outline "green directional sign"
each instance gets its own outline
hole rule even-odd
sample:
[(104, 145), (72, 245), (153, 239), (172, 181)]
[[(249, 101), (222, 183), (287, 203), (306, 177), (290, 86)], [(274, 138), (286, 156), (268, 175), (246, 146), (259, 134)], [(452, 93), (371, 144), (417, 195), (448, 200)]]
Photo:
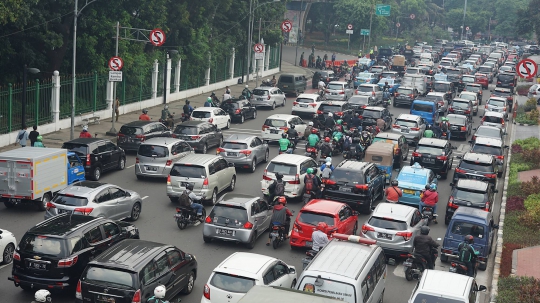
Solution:
[(369, 36), (370, 34), (370, 30), (368, 29), (361, 29), (361, 35), (365, 36)]
[(390, 16), (390, 14), (391, 6), (389, 5), (377, 4), (376, 7), (376, 15), (381, 16)]

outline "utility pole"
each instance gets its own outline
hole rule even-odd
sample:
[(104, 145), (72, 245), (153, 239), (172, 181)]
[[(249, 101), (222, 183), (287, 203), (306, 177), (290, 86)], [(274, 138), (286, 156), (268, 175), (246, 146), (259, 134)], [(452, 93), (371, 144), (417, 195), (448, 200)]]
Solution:
[(78, 8), (78, 0), (75, 0), (74, 13), (73, 41), (73, 51), (72, 74), (72, 86), (71, 119), (70, 136), (70, 140), (74, 139), (75, 116), (76, 82), (76, 48), (77, 30)]
[(369, 28), (370, 30), (368, 40), (368, 47), (370, 50), (371, 46), (371, 41), (372, 25), (372, 20), (374, 8), (374, 4), (372, 3), (370, 14), (370, 28)]
[(465, 0), (464, 3), (464, 8), (463, 19), (461, 31), (461, 40), (463, 40), (463, 35), (465, 28), (465, 21), (467, 5), (467, 0)]
[(300, 29), (302, 25), (303, 9), (303, 5), (304, 1), (302, 0), (301, 3), (299, 21), (299, 25), (297, 31), (297, 41), (296, 45), (295, 62), (295, 66), (297, 65), (298, 49), (300, 41)]
[(250, 0), (250, 6), (249, 13), (250, 13), (249, 17), (248, 32), (248, 37), (247, 54), (248, 58), (246, 66), (246, 84), (249, 84), (250, 69), (249, 69), (251, 62), (251, 58), (252, 38), (252, 22), (253, 14), (252, 12), (253, 0)]

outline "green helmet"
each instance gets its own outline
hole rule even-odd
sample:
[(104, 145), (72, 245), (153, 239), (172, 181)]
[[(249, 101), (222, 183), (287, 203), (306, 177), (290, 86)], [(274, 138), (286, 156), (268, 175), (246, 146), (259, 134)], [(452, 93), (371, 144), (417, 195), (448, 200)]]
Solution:
[(208, 102), (211, 102), (212, 100), (211, 96), (210, 98), (209, 96), (207, 99)]
[(43, 138), (42, 137), (40, 134), (39, 136), (37, 136), (36, 140), (39, 142), (41, 142)]
[(341, 120), (343, 119), (339, 119), (335, 122), (339, 125), (341, 125), (343, 121)]
[(443, 121), (447, 121), (450, 120), (446, 117), (442, 117), (441, 120)]
[(313, 174), (314, 171), (313, 168), (308, 168), (307, 170), (307, 174)]

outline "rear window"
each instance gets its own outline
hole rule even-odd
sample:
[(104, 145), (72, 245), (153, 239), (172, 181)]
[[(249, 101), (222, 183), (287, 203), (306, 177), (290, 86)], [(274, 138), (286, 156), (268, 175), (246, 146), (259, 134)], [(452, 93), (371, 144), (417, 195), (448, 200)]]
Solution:
[(336, 182), (337, 183), (343, 183), (352, 185), (359, 184), (364, 184), (365, 182), (362, 174), (361, 171), (345, 169), (335, 169), (332, 173), (330, 179)]
[(416, 74), (420, 73), (419, 69), (417, 68), (407, 68), (406, 73), (407, 74)]
[(382, 72), (384, 68), (382, 67), (372, 67), (371, 70), (373, 72)]
[(362, 115), (365, 118), (380, 118), (382, 114), (382, 112), (381, 111), (365, 109)]
[(253, 91), (253, 95), (260, 96), (267, 96), (269, 93), (269, 91), (265, 90), (258, 89), (254, 89)]
[(57, 194), (52, 201), (53, 203), (62, 205), (71, 206), (85, 206), (88, 204), (88, 200), (85, 198), (71, 195)]
[(477, 153), (493, 155), (498, 156), (503, 155), (501, 147), (484, 145), (479, 144), (475, 144), (471, 150), (473, 152)]
[(202, 111), (193, 111), (192, 113), (192, 117), (195, 118), (209, 118), (211, 117), (211, 113), (210, 112)]
[(496, 138), (501, 136), (501, 132), (499, 128), (492, 128), (484, 127), (480, 127), (475, 134), (477, 136), (494, 137)]
[(416, 152), (422, 154), (427, 154), (440, 156), (438, 155), (444, 155), (444, 148), (426, 145), (421, 145), (420, 143), (415, 151)]
[(493, 116), (483, 116), (485, 117), (481, 120), (488, 123), (493, 123), (502, 124), (502, 118)]
[(481, 72), (491, 72), (491, 68), (489, 67), (480, 67), (478, 70)]
[(312, 212), (306, 211), (301, 211), (297, 219), (299, 222), (310, 225), (317, 226), (318, 222), (323, 222), (327, 224), (329, 226), (333, 226), (335, 225), (334, 221), (334, 217), (331, 216), (331, 215)]
[(325, 104), (321, 104), (321, 105), (319, 108), (320, 111), (331, 112), (333, 113), (342, 111), (342, 109), (341, 105), (335, 105)]
[(297, 97), (296, 102), (301, 103), (316, 103), (316, 101), (312, 99), (306, 98), (298, 98)]
[(215, 272), (210, 281), (210, 285), (228, 292), (241, 293), (246, 293), (255, 285), (255, 281), (252, 279), (235, 275), (230, 275), (228, 274)]
[(139, 135), (144, 133), (142, 128), (125, 126), (125, 125), (121, 127), (119, 133), (129, 136), (134, 135)]
[(410, 128), (418, 127), (418, 126), (417, 122), (413, 121), (405, 120), (401, 119), (397, 119), (399, 120), (396, 120), (395, 124), (400, 126), (404, 126)]
[(492, 99), (489, 99), (487, 103), (490, 105), (500, 107), (504, 107), (506, 104), (506, 102), (504, 101)]
[(287, 122), (286, 120), (270, 119), (266, 119), (264, 123), (264, 125), (272, 127), (287, 127)]
[(284, 83), (293, 83), (293, 76), (280, 76), (279, 81), (279, 82)]
[(174, 131), (175, 134), (186, 135), (196, 135), (198, 134), (198, 130), (197, 127), (193, 126), (177, 125)]
[(334, 84), (330, 83), (329, 85), (328, 83), (327, 89), (332, 90), (343, 90), (344, 88), (342, 84)]
[(469, 102), (467, 102), (461, 101), (455, 100), (452, 102), (452, 106), (453, 108), (466, 109), (469, 107)]
[(428, 96), (421, 97), (418, 99), (426, 101), (432, 101), (436, 102), (440, 101), (444, 101), (443, 97), (441, 96), (428, 95)]
[(195, 178), (206, 178), (206, 172), (205, 167), (201, 166), (188, 165), (182, 164), (175, 164), (172, 168), (170, 172), (171, 177), (172, 176), (178, 177)]
[(471, 235), (476, 238), (483, 238), (484, 232), (484, 227), (473, 223), (457, 221), (453, 225), (451, 231), (454, 234), (466, 236), (464, 235)]
[(448, 91), (450, 90), (450, 86), (449, 84), (441, 83), (434, 83), (434, 87), (433, 85), (435, 91)]
[(169, 151), (167, 147), (163, 146), (156, 145), (142, 144), (144, 145), (140, 145), (138, 151), (138, 155), (146, 157), (158, 158), (162, 158), (170, 156), (169, 155)]
[(466, 118), (462, 117), (452, 116), (447, 116), (448, 119), (450, 124), (453, 125), (453, 124), (460, 125), (465, 125), (466, 123)]
[(398, 88), (397, 91), (398, 93), (403, 94), (412, 94), (412, 89), (406, 88)]
[(464, 160), (460, 163), (459, 167), (463, 169), (466, 169), (481, 172), (493, 172), (493, 168), (491, 163), (484, 163), (465, 160)]
[(462, 94), (458, 97), (460, 98), (473, 101), (474, 100), (476, 100), (476, 96), (473, 94)]
[(374, 217), (374, 216), (369, 219), (368, 224), (375, 227), (390, 230), (406, 230), (407, 228), (407, 223), (403, 221), (394, 220), (390, 218), (386, 218)]
[(297, 167), (298, 166), (289, 164), (274, 162), (270, 162), (270, 163), (267, 168), (268, 173), (269, 172), (275, 173), (277, 172), (281, 173), (285, 175), (296, 175), (297, 173)]
[(135, 284), (134, 275), (131, 273), (119, 270), (110, 269), (98, 267), (89, 267), (83, 279), (85, 281), (94, 284), (102, 285), (106, 286), (110, 285), (116, 287), (124, 287), (134, 288)]
[(427, 112), (432, 113), (433, 111), (433, 107), (435, 106), (428, 104), (414, 103), (412, 109), (415, 111)]
[(221, 105), (221, 108), (225, 110), (236, 109), (240, 108), (239, 103), (237, 102), (226, 102)]
[(460, 74), (460, 70), (447, 69), (446, 72), (446, 74), (451, 75), (458, 75)]
[(361, 97), (353, 96), (347, 101), (352, 104), (368, 105), (369, 103), (369, 97)]
[(19, 244), (19, 248), (22, 252), (34, 254), (40, 254), (61, 257), (67, 256), (69, 252), (66, 247), (66, 243), (64, 239), (50, 237), (31, 234), (26, 234)]
[[(476, 80), (475, 79), (474, 77), (463, 77), (462, 80), (462, 82), (468, 82), (472, 83)], [(468, 87), (470, 87), (469, 85)]]
[(241, 227), (246, 223), (248, 219), (247, 214), (247, 210), (243, 207), (231, 205), (217, 204), (212, 210), (209, 216), (214, 223), (224, 224), (228, 224), (232, 227)]
[(514, 76), (513, 75), (501, 74), (498, 76), (498, 80), (509, 81), (510, 81), (514, 80)]
[(485, 204), (485, 193), (481, 193), (468, 191), (457, 189), (454, 194), (453, 196), (455, 200), (459, 200), (467, 202), (470, 202), (474, 204)]
[(72, 143), (67, 142), (62, 145), (62, 148), (65, 149), (72, 151), (79, 154), (86, 155), (89, 153), (88, 147), (89, 146)]
[(373, 91), (373, 87), (367, 86), (359, 86), (357, 89), (358, 92), (371, 92)]
[(240, 150), (244, 150), (248, 148), (247, 144), (243, 143), (229, 142), (224, 142), (222, 146), (223, 148), (228, 149)]

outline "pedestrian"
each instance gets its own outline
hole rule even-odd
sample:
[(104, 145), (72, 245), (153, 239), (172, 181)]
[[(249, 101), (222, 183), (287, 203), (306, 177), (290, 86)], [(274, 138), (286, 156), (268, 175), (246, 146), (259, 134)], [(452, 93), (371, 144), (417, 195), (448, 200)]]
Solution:
[(358, 54), (358, 59), (362, 58), (362, 51), (360, 50)]
[(21, 147), (26, 147), (29, 134), (28, 133), (26, 129), (27, 129), (27, 126), (23, 124), (21, 129), (18, 134), (17, 137), (15, 144), (14, 144), (16, 147), (17, 143), (19, 143)]
[(36, 147), (40, 147), (45, 148), (45, 146), (42, 142), (42, 138), (43, 139), (41, 135), (39, 135), (36, 139), (36, 141), (33, 146)]
[(333, 67), (334, 65), (334, 63), (336, 59), (336, 55), (335, 52), (334, 52), (331, 57), (332, 65)]
[(39, 137), (39, 132), (37, 132), (37, 125), (34, 125), (33, 128), (33, 130), (29, 133), (28, 138), (30, 139), (31, 145), (32, 146), (34, 146), (34, 144), (37, 140), (38, 135)]
[(119, 107), (120, 105), (119, 98), (117, 97), (114, 104), (114, 108), (116, 119), (115, 121), (118, 122), (119, 112)]
[(300, 64), (298, 65), (303, 66), (304, 54), (304, 53), (303, 51), (300, 57)]
[(311, 49), (313, 55), (315, 50), (315, 46), (313, 43)]
[(88, 126), (84, 124), (82, 132), (80, 134), (79, 138), (92, 138), (92, 136), (89, 132), (88, 130)]
[(226, 86), (225, 93), (226, 94), (230, 95), (231, 93), (229, 86)]

